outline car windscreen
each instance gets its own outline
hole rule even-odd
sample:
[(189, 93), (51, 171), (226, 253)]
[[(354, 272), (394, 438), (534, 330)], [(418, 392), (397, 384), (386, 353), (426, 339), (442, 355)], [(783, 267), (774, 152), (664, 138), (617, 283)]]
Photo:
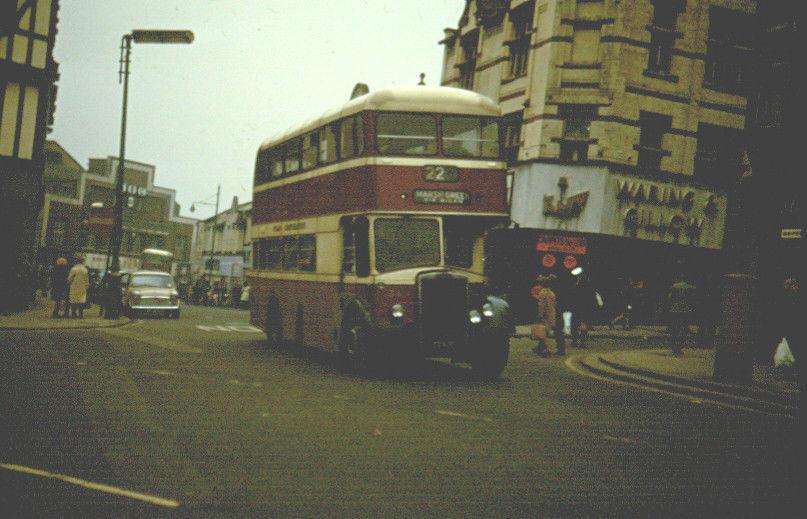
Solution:
[(151, 287), (174, 288), (174, 284), (173, 280), (170, 276), (158, 275), (152, 275), (144, 274), (142, 275), (132, 275), (129, 286), (136, 287), (142, 287), (146, 286)]
[(376, 271), (383, 272), (425, 266), (436, 266), (440, 264), (441, 257), (440, 246), (439, 225), (437, 219), (393, 218), (379, 218), (374, 223)]

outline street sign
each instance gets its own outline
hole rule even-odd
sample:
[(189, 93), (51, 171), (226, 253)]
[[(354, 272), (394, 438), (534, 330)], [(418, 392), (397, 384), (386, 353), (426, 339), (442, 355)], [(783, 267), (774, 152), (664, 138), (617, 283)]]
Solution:
[(577, 265), (577, 261), (576, 257), (571, 255), (568, 255), (564, 258), (563, 263), (565, 267), (566, 268), (570, 270), (575, 268)]
[(552, 268), (556, 263), (556, 257), (552, 254), (544, 254), (541, 261), (542, 262), (542, 266), (546, 268)]

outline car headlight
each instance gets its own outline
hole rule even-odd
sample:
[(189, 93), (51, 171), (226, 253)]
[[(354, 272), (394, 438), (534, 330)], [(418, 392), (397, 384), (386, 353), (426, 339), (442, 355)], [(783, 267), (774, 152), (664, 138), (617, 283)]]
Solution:
[(402, 305), (400, 304), (394, 304), (391, 309), (391, 312), (392, 318), (397, 319), (402, 319), (404, 315), (404, 309)]
[(482, 307), (482, 314), (486, 317), (492, 317), (494, 314), (493, 308), (491, 304), (489, 303), (485, 303)]
[(476, 310), (471, 310), (469, 313), (469, 319), (472, 324), (477, 324), (481, 322), (482, 321), (482, 317), (478, 311)]

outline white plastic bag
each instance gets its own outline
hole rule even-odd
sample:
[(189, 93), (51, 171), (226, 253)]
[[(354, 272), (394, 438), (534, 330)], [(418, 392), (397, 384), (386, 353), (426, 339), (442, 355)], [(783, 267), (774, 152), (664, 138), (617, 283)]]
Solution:
[(786, 338), (784, 336), (777, 347), (774, 357), (774, 366), (777, 368), (790, 367), (794, 364), (795, 360), (791, 352)]

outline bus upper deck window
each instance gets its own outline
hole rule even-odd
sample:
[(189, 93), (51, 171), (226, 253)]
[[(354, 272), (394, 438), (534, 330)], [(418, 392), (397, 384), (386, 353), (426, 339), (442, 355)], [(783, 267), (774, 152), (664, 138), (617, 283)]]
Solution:
[(319, 162), (324, 164), (332, 162), (336, 160), (336, 134), (333, 126), (329, 125), (319, 130)]
[(480, 157), (495, 158), (499, 155), (498, 126), (494, 120), (477, 117), (445, 116), (442, 125), (443, 151), (445, 155), (463, 157)]
[(436, 120), (434, 116), (426, 114), (384, 113), (378, 115), (377, 124), (377, 140), (379, 152), (386, 155), (435, 155), (437, 150), (437, 132)]

